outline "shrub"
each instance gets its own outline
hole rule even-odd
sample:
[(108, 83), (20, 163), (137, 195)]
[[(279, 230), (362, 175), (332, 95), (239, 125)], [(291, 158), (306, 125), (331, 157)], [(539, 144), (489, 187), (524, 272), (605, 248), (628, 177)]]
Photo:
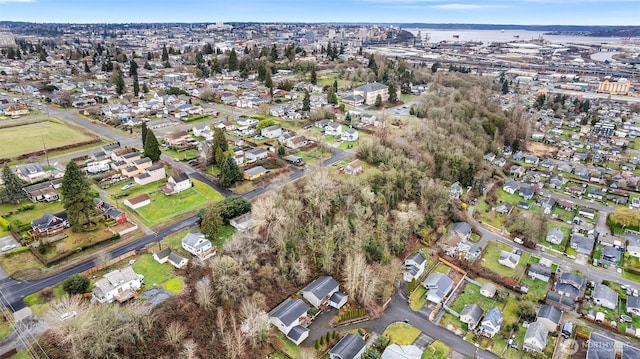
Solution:
[(30, 250), (29, 247), (25, 246), (21, 247), (20, 247), (8, 252), (4, 253), (5, 258), (9, 258), (13, 256), (14, 255), (26, 252)]
[(74, 274), (67, 278), (63, 283), (63, 288), (66, 293), (71, 294), (83, 294), (87, 292), (89, 288), (90, 284), (89, 279), (85, 276), (81, 274)]
[(4, 218), (0, 216), (0, 228), (5, 229), (3, 230), (8, 230), (10, 225), (9, 221), (8, 221)]

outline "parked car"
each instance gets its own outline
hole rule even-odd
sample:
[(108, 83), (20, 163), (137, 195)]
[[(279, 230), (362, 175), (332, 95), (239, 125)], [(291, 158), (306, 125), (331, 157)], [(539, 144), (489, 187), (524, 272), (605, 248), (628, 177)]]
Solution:
[(17, 245), (15, 244), (10, 244), (2, 247), (1, 250), (2, 252), (6, 252), (11, 250), (17, 248)]

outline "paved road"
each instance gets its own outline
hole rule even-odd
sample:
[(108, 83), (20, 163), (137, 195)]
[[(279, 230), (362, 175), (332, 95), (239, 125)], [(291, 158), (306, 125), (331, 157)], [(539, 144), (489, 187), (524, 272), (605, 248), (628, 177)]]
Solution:
[[(0, 285), (1, 303), (7, 305), (14, 311), (21, 309), (25, 306), (23, 299), (28, 295), (41, 290), (46, 287), (54, 285), (64, 280), (70, 275), (86, 271), (96, 265), (95, 258), (86, 261), (49, 277), (34, 281), (19, 281), (11, 278), (7, 278), (0, 281)], [(141, 249), (148, 244), (160, 240), (166, 236), (183, 229), (195, 225), (198, 216), (193, 216), (159, 231), (156, 235), (148, 235), (140, 239), (108, 252), (111, 257), (117, 257), (133, 250)]]
[(411, 325), (419, 329), (425, 334), (433, 339), (437, 339), (443, 342), (453, 350), (465, 356), (473, 358), (491, 359), (498, 358), (495, 354), (481, 349), (470, 343), (454, 333), (442, 327), (435, 324), (428, 319), (429, 311), (424, 309), (419, 312), (412, 311), (408, 306), (408, 299), (404, 294), (404, 290), (400, 289), (393, 297), (387, 308), (380, 317), (374, 320), (349, 326), (341, 327), (340, 330), (348, 330), (363, 327), (369, 331), (381, 334), (389, 324), (407, 319)]

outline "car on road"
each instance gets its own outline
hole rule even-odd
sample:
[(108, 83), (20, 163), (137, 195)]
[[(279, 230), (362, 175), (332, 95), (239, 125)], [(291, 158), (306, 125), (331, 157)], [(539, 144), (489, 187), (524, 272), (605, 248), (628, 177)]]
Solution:
[(17, 245), (15, 244), (10, 244), (2, 247), (1, 250), (2, 252), (6, 252), (11, 250), (17, 248)]
[(132, 187), (132, 185), (131, 184), (127, 184), (125, 185), (120, 189), (123, 191), (124, 191)]

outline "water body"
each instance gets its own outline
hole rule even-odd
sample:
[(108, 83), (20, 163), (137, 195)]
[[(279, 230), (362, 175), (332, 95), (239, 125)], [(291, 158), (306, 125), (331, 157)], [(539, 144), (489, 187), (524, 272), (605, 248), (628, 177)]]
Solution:
[(462, 42), (471, 41), (478, 41), (487, 44), (494, 42), (507, 42), (519, 40), (535, 40), (542, 36), (544, 40), (554, 43), (572, 43), (591, 44), (614, 43), (619, 43), (624, 39), (613, 37), (596, 37), (580, 36), (558, 35), (544, 35), (544, 31), (512, 30), (446, 30), (422, 28), (406, 28), (405, 30), (410, 32), (416, 36), (420, 30), (423, 38), (428, 34), (430, 43), (435, 43), (443, 41), (458, 41)]

